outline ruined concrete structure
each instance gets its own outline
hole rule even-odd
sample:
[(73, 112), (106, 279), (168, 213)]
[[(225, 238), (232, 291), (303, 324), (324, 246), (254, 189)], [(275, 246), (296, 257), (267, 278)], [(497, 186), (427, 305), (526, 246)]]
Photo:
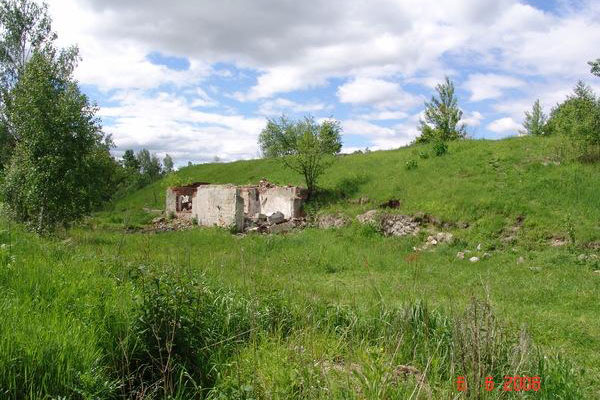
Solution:
[(293, 186), (277, 186), (262, 180), (258, 186), (214, 185), (200, 182), (185, 186), (168, 188), (166, 195), (166, 212), (180, 218), (196, 218), (199, 225), (233, 228), (237, 231), (256, 227), (267, 220), (288, 221), (303, 217), (302, 207), (307, 195), (306, 189)]

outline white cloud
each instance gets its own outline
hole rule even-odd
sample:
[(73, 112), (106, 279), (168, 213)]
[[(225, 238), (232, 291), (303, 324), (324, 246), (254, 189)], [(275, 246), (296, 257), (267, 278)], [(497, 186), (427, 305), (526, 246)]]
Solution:
[(378, 108), (410, 108), (418, 104), (422, 104), (422, 98), (406, 92), (401, 88), (399, 84), (379, 79), (360, 77), (346, 83), (338, 88), (337, 93), (338, 98), (342, 103), (363, 104), (367, 104), (372, 105)]
[(503, 95), (503, 91), (506, 89), (518, 88), (526, 84), (525, 82), (519, 79), (510, 76), (494, 74), (471, 74), (466, 82), (464, 83), (464, 87), (471, 92), (470, 101), (478, 101), (488, 99), (494, 99)]
[(409, 114), (403, 111), (376, 111), (371, 113), (365, 114), (358, 116), (362, 119), (367, 120), (399, 120), (407, 118)]
[(470, 127), (472, 127), (479, 126), (484, 118), (484, 117), (481, 113), (477, 111), (473, 111), (473, 112), (466, 114), (464, 114), (462, 119), (460, 121)]
[(146, 97), (143, 92), (130, 90), (117, 93), (113, 99), (120, 105), (100, 108), (99, 116), (109, 117), (115, 121), (106, 131), (113, 134), (117, 146), (117, 150), (147, 148), (153, 152), (168, 153), (177, 160), (208, 161), (216, 154), (225, 160), (230, 160), (256, 157), (257, 151), (257, 136), (266, 122), (261, 118), (249, 118), (239, 115), (224, 115), (217, 113), (210, 113), (196, 110), (185, 98), (162, 92), (153, 97)]
[[(547, 12), (517, 0), (344, 0), (289, 2), (231, 0), (223, 2), (177, 0), (167, 7), (161, 0), (51, 0), (50, 8), (61, 45), (79, 44), (83, 59), (75, 74), (81, 83), (95, 86), (109, 94), (118, 91), (116, 106), (102, 109), (116, 121), (111, 128), (119, 144), (137, 146), (144, 143), (201, 159), (217, 154), (228, 159), (255, 155), (256, 136), (262, 127), (262, 119), (254, 118), (256, 106), (260, 115), (273, 115), (283, 111), (317, 113), (333, 106), (321, 97), (290, 101), (282, 94), (317, 87), (359, 113), (346, 115), (348, 129), (381, 149), (407, 143), (417, 134), (412, 107), (423, 104), (419, 85), (431, 88), (447, 75), (469, 92), (471, 101), (492, 100), (481, 112), (499, 117), (487, 125), (479, 112), (466, 113), (464, 120), (470, 126), (483, 125), (493, 133), (510, 132), (536, 98), (540, 98), (547, 110), (569, 92), (577, 79), (590, 77), (586, 61), (599, 57), (594, 43), (600, 41), (600, 8), (595, 1), (584, 0)], [(180, 72), (148, 61), (147, 55), (154, 52), (187, 58), (190, 69)], [(157, 93), (167, 87), (178, 95)], [(232, 98), (251, 103), (237, 107)], [(471, 74), (462, 84), (466, 67)], [(229, 81), (226, 86), (218, 84), (218, 79)], [(211, 106), (211, 113), (197, 111)], [(330, 87), (342, 81), (336, 92)], [(239, 82), (244, 86), (232, 87), (232, 82)], [(402, 123), (391, 126), (389, 121)]]
[(516, 134), (521, 127), (522, 126), (509, 117), (502, 117), (504, 118), (497, 119), (493, 121), (487, 125), (487, 129), (493, 132), (500, 133), (510, 132)]
[(344, 120), (341, 124), (345, 135), (352, 135), (361, 137), (369, 142), (369, 147), (376, 150), (397, 148), (408, 144), (414, 140), (418, 133), (415, 125), (410, 123), (394, 125), (394, 127), (385, 127), (367, 121), (359, 120)]
[(323, 104), (325, 103), (318, 102), (298, 103), (284, 98), (276, 98), (276, 99), (264, 101), (259, 108), (259, 113), (266, 116), (271, 116), (289, 113), (308, 113), (321, 111), (332, 107)]

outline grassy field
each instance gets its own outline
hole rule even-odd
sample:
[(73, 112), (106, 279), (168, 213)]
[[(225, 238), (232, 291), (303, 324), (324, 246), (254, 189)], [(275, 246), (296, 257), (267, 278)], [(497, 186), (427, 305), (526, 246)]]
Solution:
[[(311, 216), (339, 212), (353, 221), (355, 216), (392, 198), (402, 201), (401, 214), (424, 212), (450, 223), (467, 223), (469, 228), (447, 227), (457, 240), (428, 251), (414, 252), (429, 233), (424, 231), (414, 237), (384, 237), (370, 227), (353, 222), (340, 230), (310, 228), (284, 235), (233, 235), (221, 229), (203, 229), (155, 234), (135, 232), (155, 216), (151, 210), (163, 208), (165, 187), (173, 182), (256, 183), (261, 177), (280, 184), (301, 184), (301, 179), (270, 159), (190, 166), (125, 198), (54, 239), (40, 239), (3, 220), (0, 226), (0, 312), (0, 392), (6, 398), (117, 398), (124, 397), (191, 398), (455, 398), (459, 395), (474, 398), (600, 398), (600, 275), (599, 246), (600, 242), (600, 166), (564, 161), (558, 139), (527, 137), (493, 141), (452, 142), (444, 157), (426, 156), (429, 148), (416, 146), (390, 151), (341, 156), (321, 180), (322, 193), (306, 208)], [(535, 393), (482, 392), (476, 389), (488, 373), (500, 384), (504, 375), (541, 375), (542, 391)], [(456, 392), (455, 381), (458, 375), (466, 375), (471, 388), (467, 394)], [(482, 259), (476, 263), (456, 258), (457, 252), (467, 249)], [(369, 203), (359, 205), (351, 200), (368, 196)], [(410, 159), (417, 162), (417, 168), (405, 168)], [(564, 246), (551, 246), (558, 239)]]

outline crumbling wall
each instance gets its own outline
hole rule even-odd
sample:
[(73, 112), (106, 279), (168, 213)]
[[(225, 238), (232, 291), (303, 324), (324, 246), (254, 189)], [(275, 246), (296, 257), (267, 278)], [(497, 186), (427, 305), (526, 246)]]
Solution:
[(285, 187), (277, 186), (269, 186), (267, 187), (260, 187), (259, 192), (260, 212), (268, 216), (278, 211), (282, 213), (286, 219), (299, 218), (303, 216), (302, 206), (307, 196), (307, 192), (304, 188), (289, 186)]
[(169, 215), (175, 215), (177, 212), (177, 195), (174, 190), (174, 188), (169, 187), (166, 191), (166, 214)]
[(255, 186), (245, 186), (240, 188), (240, 195), (244, 202), (244, 214), (249, 217), (255, 216), (257, 214), (261, 213), (261, 209), (260, 205), (258, 188)]
[(196, 195), (198, 186), (207, 185), (207, 183), (201, 182), (197, 182), (189, 185), (177, 187), (169, 187), (166, 191), (166, 210), (167, 214), (174, 214), (179, 217), (191, 217), (194, 199)]
[(217, 226), (227, 228), (233, 227), (236, 231), (242, 231), (244, 223), (244, 201), (240, 194), (240, 188), (230, 185), (206, 185), (204, 186), (199, 186), (193, 203), (192, 213), (197, 219), (199, 225), (206, 226)]

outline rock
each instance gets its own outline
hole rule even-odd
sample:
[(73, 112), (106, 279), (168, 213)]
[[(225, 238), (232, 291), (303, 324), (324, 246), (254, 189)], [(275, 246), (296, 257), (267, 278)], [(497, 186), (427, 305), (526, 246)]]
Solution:
[(453, 239), (453, 234), (448, 232), (438, 232), (436, 235), (436, 240), (440, 243), (448, 243), (452, 241)]
[(348, 201), (352, 204), (357, 204), (362, 205), (366, 204), (370, 202), (370, 200), (368, 197), (364, 196), (357, 199), (352, 199)]
[(542, 268), (540, 267), (529, 267), (529, 271), (530, 270), (534, 272), (538, 272), (542, 271)]
[(525, 261), (524, 257), (520, 256), (519, 258), (518, 256), (517, 263), (518, 264), (520, 264), (525, 262)]
[(268, 232), (271, 233), (283, 233), (291, 231), (295, 226), (294, 222), (292, 221), (287, 221), (285, 222), (269, 226), (268, 228)]
[(491, 254), (487, 252), (485, 252), (482, 257), (485, 258), (490, 258), (491, 256)]
[(338, 214), (327, 214), (318, 216), (317, 221), (317, 226), (322, 229), (335, 228), (340, 228), (348, 224), (348, 220), (344, 215)]
[(279, 211), (276, 212), (267, 217), (267, 221), (271, 224), (277, 224), (283, 222), (285, 219), (284, 214)]
[(481, 251), (481, 243), (479, 243), (476, 248), (478, 250), (476, 251)]
[(399, 236), (414, 235), (420, 230), (419, 225), (412, 217), (405, 215), (388, 214), (384, 214), (381, 218), (381, 230), (384, 235), (391, 236)]
[(595, 270), (594, 272), (595, 274), (599, 274), (600, 276), (600, 270)]
[(577, 258), (579, 261), (585, 261), (588, 257), (584, 254), (580, 254)]
[(365, 224), (376, 224), (378, 218), (377, 218), (379, 213), (378, 210), (370, 210), (358, 216), (357, 215), (357, 219), (360, 223)]
[(478, 262), (480, 260), (479, 257), (474, 256), (470, 258), (469, 257), (469, 261), (473, 263)]
[(458, 252), (456, 257), (460, 259), (464, 259), (465, 257), (465, 253), (463, 252)]

